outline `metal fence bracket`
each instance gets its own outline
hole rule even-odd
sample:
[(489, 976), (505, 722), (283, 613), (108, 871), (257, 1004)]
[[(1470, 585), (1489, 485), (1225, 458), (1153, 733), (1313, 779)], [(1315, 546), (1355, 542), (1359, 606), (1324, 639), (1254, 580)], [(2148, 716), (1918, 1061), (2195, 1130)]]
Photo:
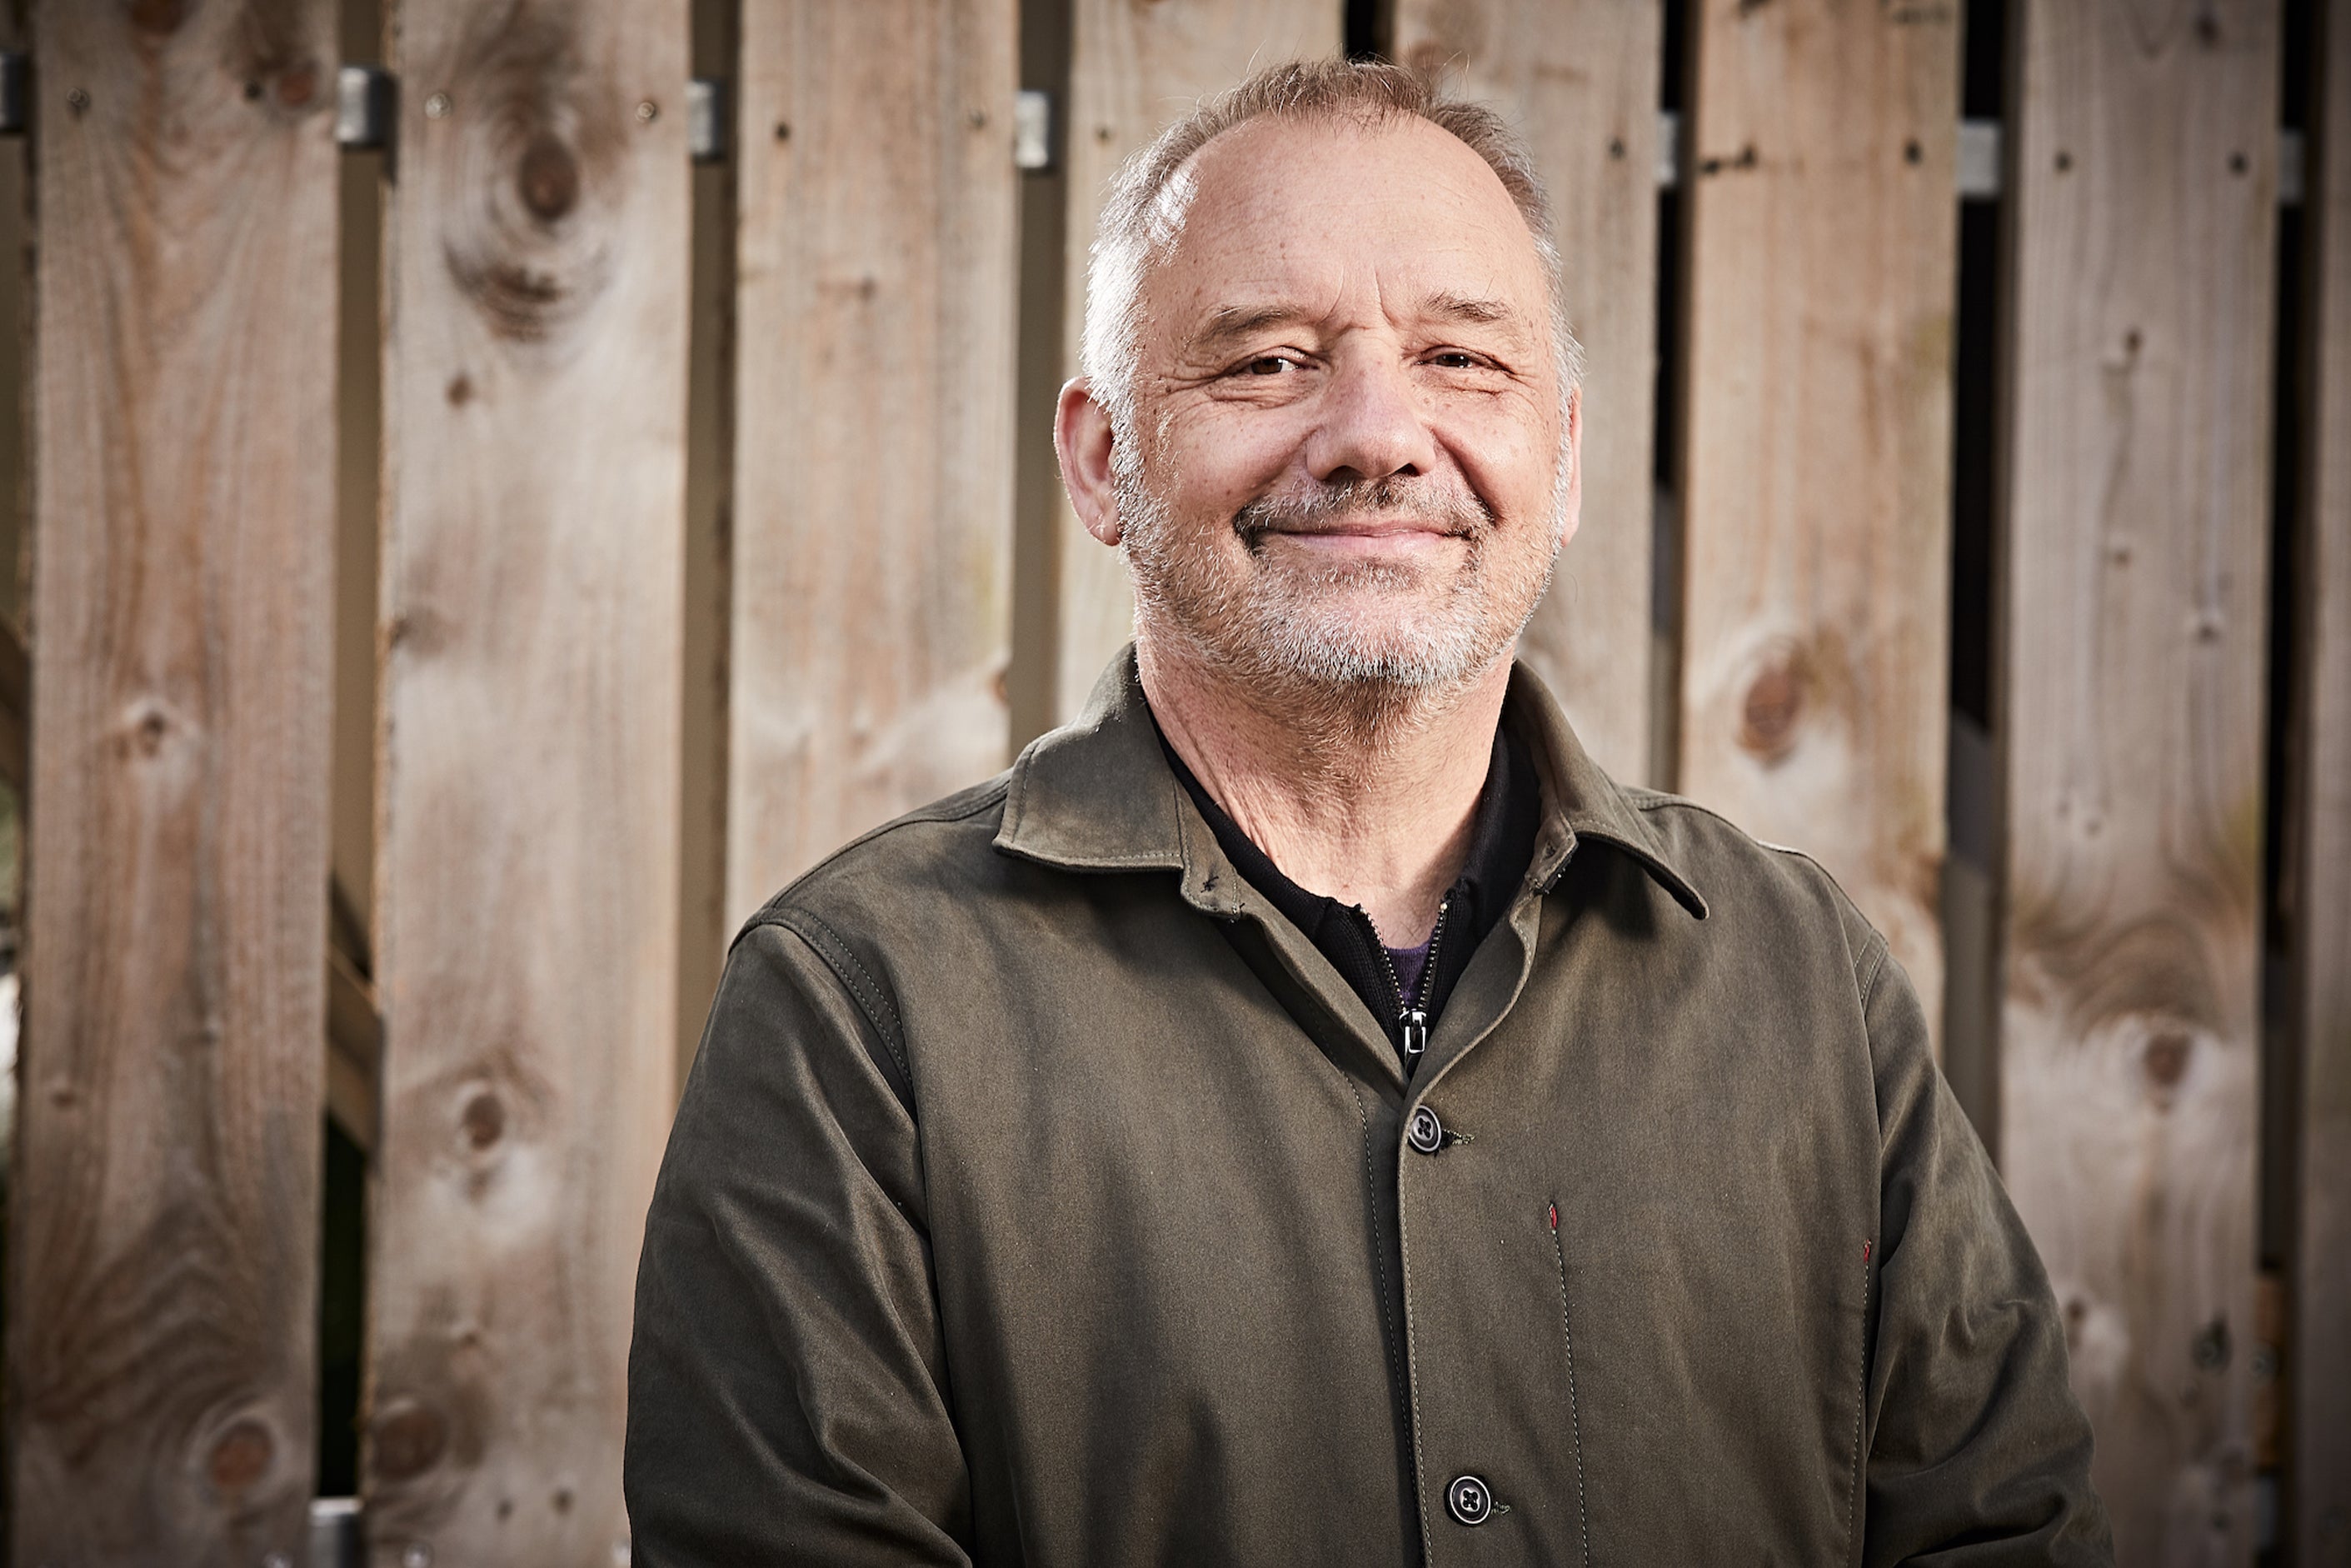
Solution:
[(1049, 172), (1054, 167), (1052, 139), (1052, 95), (1043, 90), (1023, 89), (1016, 95), (1014, 119), (1014, 164), (1019, 171), (1037, 172)]
[(723, 163), (727, 154), (726, 83), (721, 78), (695, 78), (689, 81), (687, 90), (687, 137), (690, 158), (696, 163)]
[(378, 66), (345, 65), (339, 69), (335, 134), (340, 146), (347, 150), (359, 151), (382, 149), (392, 136), (396, 103), (396, 84), (390, 73)]

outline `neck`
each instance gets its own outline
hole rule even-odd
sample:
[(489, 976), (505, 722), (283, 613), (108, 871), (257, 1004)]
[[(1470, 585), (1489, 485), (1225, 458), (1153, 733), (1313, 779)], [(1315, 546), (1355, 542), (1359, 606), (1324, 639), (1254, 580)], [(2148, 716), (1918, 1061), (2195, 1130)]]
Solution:
[(1164, 735), (1213, 798), (1285, 875), (1305, 889), (1364, 908), (1386, 946), (1403, 947), (1427, 940), (1444, 896), (1465, 862), (1510, 667), (1505, 658), (1458, 686), (1425, 691), (1288, 692), (1245, 683), (1151, 636), (1146, 627), (1138, 636), (1138, 664), (1144, 690)]

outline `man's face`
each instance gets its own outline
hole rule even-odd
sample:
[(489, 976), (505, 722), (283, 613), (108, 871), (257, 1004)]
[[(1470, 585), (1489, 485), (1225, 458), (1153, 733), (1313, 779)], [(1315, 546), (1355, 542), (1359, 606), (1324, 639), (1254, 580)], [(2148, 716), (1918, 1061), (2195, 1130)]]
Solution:
[(1116, 511), (1148, 634), (1165, 632), (1237, 674), (1325, 686), (1441, 687), (1478, 675), (1508, 652), (1543, 591), (1554, 554), (1574, 526), (1577, 483), (1556, 368), (1546, 277), (1531, 235), (1501, 183), (1477, 154), (1443, 131), (1414, 118), (1377, 127), (1256, 121), (1210, 142), (1189, 166), (1192, 192), (1175, 246), (1143, 283), (1132, 431), (1117, 431), (1111, 460)]

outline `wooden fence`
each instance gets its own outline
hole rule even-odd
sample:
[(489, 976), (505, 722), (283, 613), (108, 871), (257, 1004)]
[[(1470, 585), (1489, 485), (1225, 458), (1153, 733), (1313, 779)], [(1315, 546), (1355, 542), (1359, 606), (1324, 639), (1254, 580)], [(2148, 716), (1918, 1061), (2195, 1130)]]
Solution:
[[(0, 224), (24, 242), (25, 394), (0, 388), (0, 445), (30, 567), (0, 648), (0, 768), (26, 799), (24, 1006), (8, 1221), (9, 1539), (16, 1563), (299, 1564), (329, 1454), (359, 1426), (358, 1530), (386, 1565), (624, 1561), (618, 1457), (634, 1254), (676, 1081), (733, 923), (848, 834), (985, 774), (1076, 705), (1128, 625), (1121, 565), (1074, 528), (1050, 476), (1050, 390), (1072, 366), (1093, 212), (1108, 172), (1188, 101), (1275, 57), (1376, 47), (1502, 104), (1530, 132), (1561, 213), (1568, 298), (1590, 354), (1585, 524), (1526, 643), (1602, 761), (1818, 854), (1886, 931), (1938, 1019), (1946, 1062), (2049, 1261), (2126, 1563), (2351, 1564), (2351, 14), (2279, 0), (465, 0), (37, 1), (0, 38), (29, 57), (29, 135), (0, 158)], [(331, 1329), (361, 1214), (322, 1174), (346, 1147), (366, 1155), (364, 1400), (322, 1360), (321, 1270)], [(1015, 164), (1040, 101), (1056, 121), (1045, 166)], [(725, 131), (694, 163), (697, 102)]]

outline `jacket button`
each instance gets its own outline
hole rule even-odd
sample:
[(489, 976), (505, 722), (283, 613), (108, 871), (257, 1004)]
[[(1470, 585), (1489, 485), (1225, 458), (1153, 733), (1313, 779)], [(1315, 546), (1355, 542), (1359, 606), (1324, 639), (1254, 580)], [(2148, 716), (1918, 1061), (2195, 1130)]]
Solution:
[(1435, 1155), (1444, 1145), (1444, 1130), (1441, 1121), (1433, 1111), (1424, 1104), (1416, 1108), (1409, 1120), (1407, 1130), (1407, 1141), (1414, 1149), (1425, 1155)]
[(1465, 1474), (1456, 1478), (1449, 1483), (1447, 1493), (1447, 1506), (1453, 1519), (1465, 1527), (1475, 1527), (1482, 1524), (1490, 1517), (1493, 1508), (1491, 1495), (1485, 1482), (1476, 1475)]

